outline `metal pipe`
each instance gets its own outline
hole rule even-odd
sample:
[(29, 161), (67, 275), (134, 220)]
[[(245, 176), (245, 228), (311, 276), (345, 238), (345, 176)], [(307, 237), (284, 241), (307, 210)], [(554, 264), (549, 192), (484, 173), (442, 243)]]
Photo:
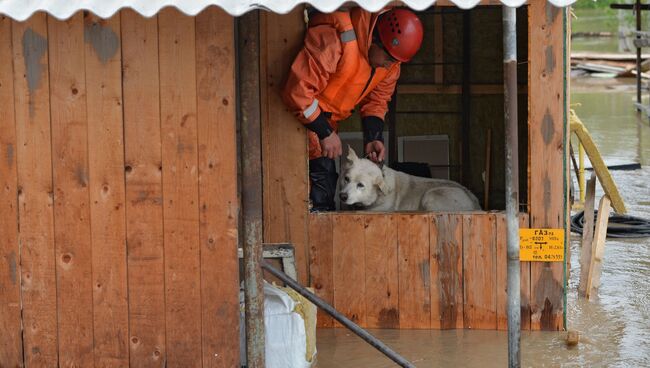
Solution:
[(246, 344), (247, 368), (265, 368), (265, 344), (263, 276), (260, 264), (262, 257), (262, 174), (260, 92), (259, 37), (259, 10), (253, 10), (238, 18), (238, 48), (240, 116), (241, 120), (240, 135), (242, 182), (242, 225), (244, 237), (243, 251), (244, 261), (245, 311)]
[[(642, 100), (641, 83), (641, 57), (642, 49), (639, 45), (635, 45), (637, 49), (636, 56), (636, 69), (637, 99), (637, 103), (641, 104)], [(636, 16), (636, 31), (639, 32), (641, 31), (641, 0), (636, 0), (635, 6)], [(636, 39), (639, 40), (641, 39), (640, 35), (637, 33)]]
[(282, 272), (276, 269), (262, 259), (261, 264), (263, 268), (282, 281), (288, 286), (297, 292), (323, 310), (358, 336), (392, 360), (401, 367), (416, 368), (414, 365), (375, 337), (337, 311), (330, 305), (316, 295), (312, 293), (297, 282)]
[(520, 286), (519, 235), (518, 205), (519, 197), (518, 143), (517, 58), (516, 13), (516, 8), (503, 6), (504, 77), (505, 147), (506, 156), (505, 169), (506, 191), (507, 257), (507, 285), (508, 307), (507, 313), (508, 321), (508, 357), (509, 367), (520, 367), (521, 363), (520, 350), (520, 331), (521, 319)]

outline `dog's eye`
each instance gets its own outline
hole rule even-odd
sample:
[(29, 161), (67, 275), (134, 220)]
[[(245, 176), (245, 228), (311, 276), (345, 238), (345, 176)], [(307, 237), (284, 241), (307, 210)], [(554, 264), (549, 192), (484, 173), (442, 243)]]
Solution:
[(344, 179), (345, 182), (348, 183), (350, 182), (350, 178), (347, 176), (345, 176)]
[(357, 186), (359, 189), (363, 189), (364, 188), (364, 184), (362, 183), (358, 183)]

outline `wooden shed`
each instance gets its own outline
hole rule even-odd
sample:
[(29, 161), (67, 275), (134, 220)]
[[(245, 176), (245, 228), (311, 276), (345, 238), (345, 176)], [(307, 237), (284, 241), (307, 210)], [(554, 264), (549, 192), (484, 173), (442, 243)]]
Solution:
[[(296, 247), (299, 282), (314, 287), (318, 294), (363, 326), (387, 328), (467, 328), (500, 329), (505, 327), (505, 248), (504, 217), (495, 194), (493, 210), (477, 213), (309, 213), (308, 203), (307, 147), (305, 131), (280, 101), (278, 92), (305, 33), (304, 8), (291, 2), (176, 1), (176, 7), (161, 8), (157, 1), (92, 2), (73, 1), (27, 2), (11, 0), (0, 2), (0, 329), (0, 367), (41, 366), (238, 366), (240, 315), (237, 247), (241, 232), (238, 172), (238, 76), (236, 15), (254, 8), (271, 8), (274, 12), (260, 12), (259, 65), (263, 184), (263, 238), (267, 243), (290, 242)], [(474, 189), (480, 186), (480, 162), (483, 132), (470, 127), (492, 128), (494, 173), (499, 173), (503, 123), (502, 98), (501, 58), (471, 69), (477, 80), (468, 77), (467, 65), (445, 59), (448, 54), (463, 57), (456, 44), (463, 44), (462, 27), (483, 27), (486, 36), (473, 47), (486, 47), (490, 33), (499, 40), (501, 26), (484, 22), (500, 14), (497, 0), (483, 0), (477, 9), (460, 12), (451, 1), (405, 3), (421, 10), (432, 42), (421, 54), (422, 63), (404, 74), (425, 83), (400, 81), (396, 97), (398, 114), (389, 117), (397, 135), (412, 121), (399, 115), (417, 115), (419, 104), (472, 106), (470, 112), (407, 134), (447, 134), (450, 138), (450, 176)], [(567, 12), (546, 2), (534, 1), (520, 8), (520, 49), (525, 50), (520, 67), (520, 119), (522, 150), (522, 227), (567, 228)], [(566, 274), (565, 263), (522, 263), (522, 329), (564, 329)], [(486, 15), (467, 24), (463, 17), (484, 9)], [(319, 326), (335, 326), (331, 320), (319, 314)], [(335, 10), (337, 4), (324, 1), (323, 10)], [(483, 106), (492, 106), (491, 115), (482, 114)], [(476, 2), (456, 0), (461, 6)]]

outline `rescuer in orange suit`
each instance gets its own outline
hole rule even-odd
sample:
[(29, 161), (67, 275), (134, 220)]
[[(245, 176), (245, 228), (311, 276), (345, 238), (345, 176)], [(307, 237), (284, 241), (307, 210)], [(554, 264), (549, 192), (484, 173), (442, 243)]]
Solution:
[(418, 17), (412, 11), (402, 8), (386, 9), (378, 13), (371, 13), (359, 7), (354, 7), (348, 10), (331, 13), (318, 13), (311, 15), (303, 46), (292, 65), (283, 94), (284, 102), (309, 131), (310, 200), (314, 211), (335, 210), (334, 198), (338, 176), (336, 172), (334, 159), (342, 154), (342, 145), (337, 132), (337, 123), (349, 117), (355, 107), (359, 104), (364, 136), (365, 155), (375, 162), (383, 161), (385, 154), (382, 134), (385, 116), (399, 76), (401, 63), (409, 61), (419, 49), (423, 38), (423, 27)]

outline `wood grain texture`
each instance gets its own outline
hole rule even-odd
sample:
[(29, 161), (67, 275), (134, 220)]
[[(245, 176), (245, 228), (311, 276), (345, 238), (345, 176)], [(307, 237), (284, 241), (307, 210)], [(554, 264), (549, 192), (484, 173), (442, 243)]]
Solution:
[(196, 70), (198, 133), (198, 145), (200, 224), (202, 331), (203, 367), (236, 367), (239, 363), (239, 274), (237, 250), (238, 219), (237, 172), (236, 120), (234, 18), (217, 7), (209, 7), (196, 16)]
[(302, 8), (298, 8), (286, 15), (275, 14), (264, 12), (260, 13), (260, 48), (261, 100), (264, 190), (264, 241), (268, 243), (281, 242), (289, 242), (295, 246), (299, 282), (306, 284), (308, 272), (308, 197), (307, 146), (306, 131), (301, 124), (287, 109), (280, 97), (281, 90), (284, 86), (287, 71), (303, 42), (305, 27)]
[(54, 366), (58, 365), (57, 314), (56, 284), (56, 264), (65, 260), (55, 259), (51, 139), (49, 81), (47, 44), (47, 21), (45, 13), (37, 13), (25, 22), (12, 22), (12, 32), (16, 134), (16, 156), (17, 160), (19, 220), (20, 226), (19, 241), (21, 245), (20, 262), (22, 297), (24, 359), (27, 366)]
[(395, 216), (388, 214), (377, 215), (369, 214), (363, 216), (365, 231), (365, 275), (367, 328), (399, 328), (398, 292), (399, 287), (398, 280), (398, 254), (397, 231), (397, 220)]
[(125, 197), (128, 280), (130, 365), (137, 367), (160, 367), (166, 359), (165, 338), (165, 301), (164, 284), (161, 146), (158, 53), (158, 17), (145, 18), (131, 10), (122, 10), (121, 15), (122, 53), (123, 63), (124, 130), (125, 142)]
[[(332, 305), (334, 304), (333, 253), (333, 234), (332, 219), (335, 215), (314, 213), (309, 215), (309, 219), (310, 271), (310, 285), (318, 296)], [(334, 320), (326, 313), (318, 308), (317, 321), (317, 327), (334, 327)]]
[(198, 366), (202, 364), (201, 343), (201, 318), (199, 225), (197, 136), (195, 30), (194, 18), (188, 17), (174, 9), (168, 8), (159, 12), (159, 46), (161, 117), (163, 197), (163, 216), (165, 255), (165, 283), (167, 364), (174, 366)]
[(399, 284), (399, 312), (400, 328), (413, 328), (428, 329), (431, 325), (431, 284), (430, 280), (431, 274), (429, 236), (430, 216), (425, 214), (405, 214), (403, 215), (396, 215), (398, 219)]
[(491, 214), (478, 215), (478, 214), (463, 216), (463, 254), (464, 274), (464, 327), (470, 329), (497, 329), (496, 311), (497, 305), (496, 254), (496, 222), (495, 215)]
[(333, 229), (333, 271), (334, 293), (334, 306), (341, 313), (360, 326), (365, 327), (367, 320), (366, 305), (364, 227), (364, 221), (361, 215), (348, 214), (335, 216), (332, 221)]
[(65, 365), (92, 366), (94, 361), (93, 346), (93, 307), (91, 225), (88, 160), (88, 127), (86, 97), (86, 77), (84, 59), (84, 30), (83, 15), (79, 13), (66, 21), (48, 21), (50, 87), (54, 196), (55, 239), (57, 266), (57, 312), (60, 362)]
[(0, 138), (0, 235), (0, 301), (0, 331), (4, 331), (0, 335), (0, 367), (18, 367), (23, 365), (21, 314), (20, 249), (18, 239), (18, 210), (17, 187), (16, 148), (16, 134), (14, 100), (11, 19), (0, 15), (0, 61), (0, 92)]
[(435, 214), (431, 216), (430, 231), (431, 275), (431, 329), (463, 329), (463, 223), (461, 215), (449, 214)]
[[(565, 100), (563, 91), (565, 74), (563, 25), (565, 20), (565, 9), (556, 8), (547, 2), (532, 2), (529, 7), (529, 55), (530, 61), (529, 86), (530, 116), (529, 121), (530, 143), (530, 219), (532, 228), (565, 228), (566, 188), (563, 167), (565, 159), (564, 141), (566, 136), (564, 117)], [(564, 298), (564, 272), (562, 262), (534, 262), (531, 266), (531, 329), (536, 330), (563, 330)]]
[(127, 282), (125, 210), (124, 135), (123, 129), (121, 55), (120, 18), (119, 13), (105, 20), (87, 14), (84, 19), (86, 78), (87, 87), (89, 164), (92, 250), (94, 336), (95, 366), (123, 367), (129, 363)]

